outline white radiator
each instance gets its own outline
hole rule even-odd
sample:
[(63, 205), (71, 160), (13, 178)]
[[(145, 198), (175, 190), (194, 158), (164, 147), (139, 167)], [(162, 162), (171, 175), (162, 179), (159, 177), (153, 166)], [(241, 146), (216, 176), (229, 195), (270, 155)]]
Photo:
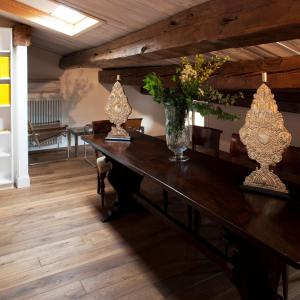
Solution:
[(33, 125), (51, 123), (57, 121), (61, 121), (62, 123), (62, 98), (60, 97), (53, 97), (45, 98), (35, 97), (31, 97), (33, 98), (29, 98), (28, 105), (28, 119)]

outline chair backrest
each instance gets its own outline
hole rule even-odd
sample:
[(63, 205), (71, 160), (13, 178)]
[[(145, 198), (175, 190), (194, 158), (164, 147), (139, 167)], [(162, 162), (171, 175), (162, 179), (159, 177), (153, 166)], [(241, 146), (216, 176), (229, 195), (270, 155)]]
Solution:
[(230, 148), (230, 154), (232, 158), (248, 158), (247, 150), (245, 145), (241, 142), (240, 137), (238, 133), (233, 133), (231, 137)]
[(107, 134), (111, 129), (112, 123), (108, 120), (100, 120), (98, 121), (92, 121), (92, 126), (93, 132), (94, 134), (98, 134), (102, 133)]
[(220, 136), (222, 132), (222, 130), (212, 128), (193, 125), (192, 128), (192, 149), (196, 151), (196, 146), (201, 146), (207, 149), (212, 149), (213, 151), (213, 155), (216, 157), (220, 156), (219, 155), (219, 150)]
[(241, 142), (240, 137), (238, 133), (233, 133), (231, 137), (230, 147), (230, 151), (231, 161), (237, 163), (247, 166), (251, 168), (256, 168), (257, 164), (254, 160), (250, 159), (248, 155), (246, 146)]
[(300, 175), (300, 147), (290, 146), (284, 151), (282, 161), (276, 166), (276, 170), (280, 173), (287, 174), (296, 175)]
[(124, 125), (124, 128), (129, 131), (142, 131), (143, 133), (143, 127), (141, 126), (143, 118), (131, 118), (133, 119), (128, 119)]

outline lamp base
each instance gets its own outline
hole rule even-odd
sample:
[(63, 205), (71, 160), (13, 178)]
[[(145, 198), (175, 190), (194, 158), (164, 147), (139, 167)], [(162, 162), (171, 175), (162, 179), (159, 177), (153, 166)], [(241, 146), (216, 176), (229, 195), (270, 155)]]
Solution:
[(262, 194), (278, 198), (286, 200), (290, 200), (290, 197), (288, 193), (284, 193), (275, 191), (273, 190), (256, 187), (243, 184), (243, 185), (240, 186), (240, 190), (241, 189), (244, 191), (249, 192)]
[(181, 153), (180, 155), (176, 155), (169, 157), (169, 161), (174, 162), (185, 162), (189, 160), (190, 159), (189, 157), (184, 155)]

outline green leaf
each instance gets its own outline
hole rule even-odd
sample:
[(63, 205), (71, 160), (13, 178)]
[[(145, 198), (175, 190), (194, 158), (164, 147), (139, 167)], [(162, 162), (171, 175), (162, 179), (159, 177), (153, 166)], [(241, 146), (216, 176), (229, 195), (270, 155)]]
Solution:
[[(156, 73), (147, 74), (144, 79), (144, 88), (154, 99), (157, 103), (162, 103), (166, 106), (170, 105), (177, 108), (179, 111), (188, 109), (196, 111), (200, 113), (204, 116), (213, 115), (220, 119), (227, 120), (235, 120), (239, 118), (237, 114), (232, 114), (222, 109), (221, 105), (228, 107), (234, 104), (236, 100), (243, 99), (243, 94), (241, 93), (231, 95), (222, 93), (208, 84), (208, 80), (213, 73), (222, 66), (225, 62), (229, 60), (229, 57), (214, 56), (207, 58), (201, 54), (195, 56), (194, 62), (191, 62), (187, 57), (182, 58), (180, 64), (176, 69), (175, 74), (172, 75), (171, 80), (175, 83), (175, 87), (164, 87), (163, 81), (161, 79)], [(197, 76), (190, 76), (190, 72), (197, 73)], [(196, 102), (192, 100), (199, 100), (203, 102)], [(181, 78), (181, 74), (186, 77)]]

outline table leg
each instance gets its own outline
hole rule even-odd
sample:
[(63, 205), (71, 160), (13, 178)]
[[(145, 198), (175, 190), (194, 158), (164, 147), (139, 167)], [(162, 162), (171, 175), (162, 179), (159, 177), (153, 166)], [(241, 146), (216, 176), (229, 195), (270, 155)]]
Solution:
[(68, 158), (70, 158), (70, 154), (71, 144), (71, 131), (69, 130), (67, 130), (67, 134), (68, 146), (68, 151), (67, 149), (68, 153)]
[(115, 190), (117, 194), (114, 204), (114, 207), (110, 210), (107, 213), (102, 219), (103, 223), (109, 221), (119, 216), (125, 212), (131, 209), (134, 204), (131, 198), (132, 192), (139, 192), (141, 183), (143, 178), (142, 176), (137, 174), (124, 166), (114, 161), (111, 161), (112, 165), (112, 169), (108, 174), (108, 180)]
[(77, 134), (73, 135), (75, 136), (75, 157), (79, 156), (78, 155), (78, 135)]
[(67, 159), (71, 158), (70, 157), (70, 146), (68, 143), (67, 148)]
[(84, 153), (84, 157), (87, 161), (87, 154), (86, 147), (86, 143), (87, 142), (83, 141)]
[(240, 246), (240, 251), (234, 258), (233, 280), (239, 291), (242, 300), (276, 300), (283, 299), (277, 293), (280, 277), (284, 268), (284, 264), (276, 254), (266, 251), (264, 251), (258, 248), (245, 243)]

